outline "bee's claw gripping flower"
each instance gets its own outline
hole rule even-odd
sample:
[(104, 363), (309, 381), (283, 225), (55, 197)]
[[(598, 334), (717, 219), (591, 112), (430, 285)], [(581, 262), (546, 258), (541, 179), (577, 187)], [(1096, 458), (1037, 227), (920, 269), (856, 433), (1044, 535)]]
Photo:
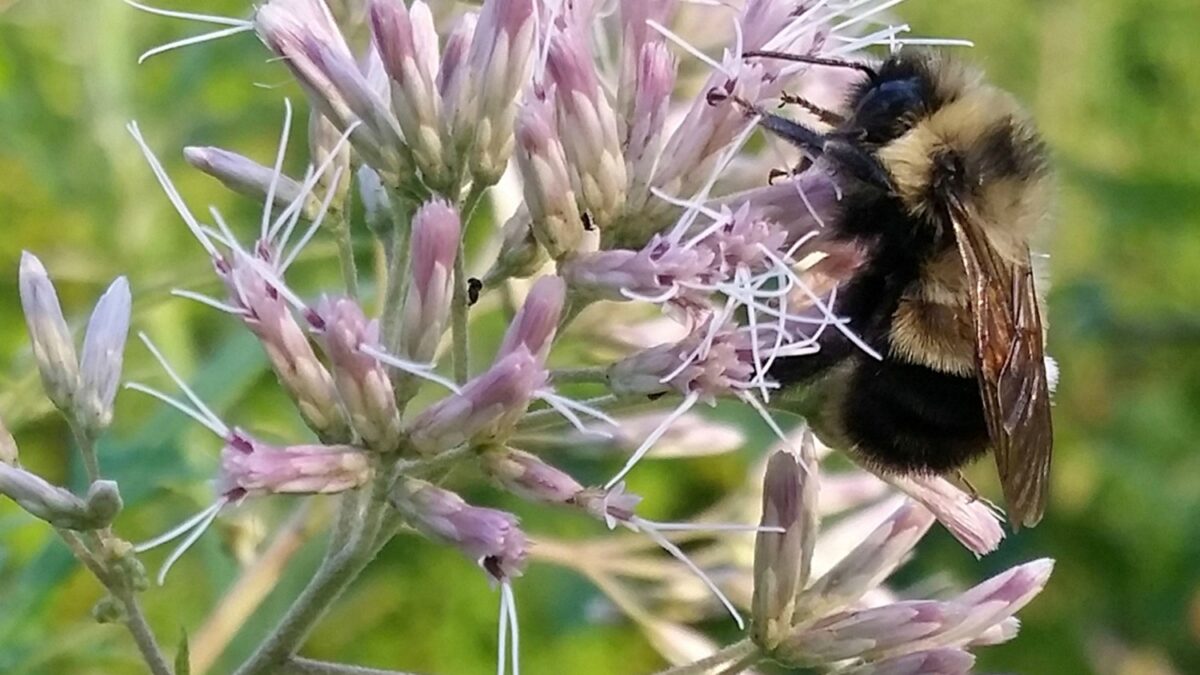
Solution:
[(349, 298), (325, 297), (317, 305), (309, 318), (333, 366), (335, 383), (352, 425), (367, 446), (379, 451), (388, 452), (397, 448), (400, 438), (401, 422), (392, 384), (385, 367), (376, 357), (364, 352), (363, 348), (379, 345), (379, 326), (376, 320), (368, 320), (357, 303)]
[(528, 542), (514, 515), (494, 509), (471, 506), (454, 493), (419, 480), (405, 478), (398, 481), (388, 500), (410, 525), (430, 537), (456, 547), (498, 581), (503, 582), (520, 576), (527, 556)]
[(79, 387), (80, 378), (74, 343), (60, 306), (56, 291), (41, 261), (31, 253), (23, 252), (20, 264), (19, 283), (20, 295), (33, 350), (46, 394), (61, 411), (72, 411)]
[(413, 217), (411, 246), (412, 256), (411, 280), (400, 326), (401, 353), (407, 358), (417, 362), (430, 362), (434, 359), (448, 319), (455, 280), (453, 270), (458, 251), (461, 228), (458, 212), (446, 202), (435, 200), (423, 205)]

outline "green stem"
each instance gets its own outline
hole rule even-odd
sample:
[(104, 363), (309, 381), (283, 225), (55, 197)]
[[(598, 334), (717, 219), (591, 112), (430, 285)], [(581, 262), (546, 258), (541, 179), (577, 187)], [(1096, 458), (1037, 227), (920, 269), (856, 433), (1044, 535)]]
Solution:
[(333, 603), (370, 563), (376, 552), (376, 538), (387, 506), (386, 493), (389, 483), (390, 467), (379, 467), (370, 489), (369, 500), (360, 518), (355, 519), (354, 530), (340, 550), (326, 557), (307, 586), (300, 594), (272, 632), (259, 646), (253, 655), (236, 671), (237, 675), (256, 675), (279, 672), (331, 607)]
[(557, 384), (580, 383), (604, 383), (607, 381), (608, 367), (582, 367), (580, 368), (567, 368), (555, 369), (551, 371), (551, 381)]
[(291, 657), (280, 671), (281, 675), (412, 675), (404, 672), (320, 661), (296, 657)]
[(339, 209), (330, 215), (333, 225), (332, 229), (336, 240), (344, 285), (348, 294), (352, 298), (357, 298), (359, 294), (357, 269), (354, 254), (351, 229), (348, 214), (345, 209)]
[(468, 307), (465, 244), (467, 231), (473, 214), (489, 185), (476, 182), (472, 186), (460, 210), (463, 233), (460, 239), (458, 254), (455, 261), (455, 272), (454, 291), (452, 299), (451, 322), (453, 345), (454, 375), (457, 382), (465, 382), (469, 374), (469, 352)]
[(410, 280), (411, 208), (409, 203), (397, 194), (391, 201), (394, 221), (391, 233), (391, 246), (383, 308), (383, 322), (384, 346), (390, 353), (397, 353), (399, 349), (399, 339), (404, 305), (406, 301)]
[(100, 479), (100, 472), (94, 439), (77, 421), (69, 419), (69, 425), (81, 453), (88, 478), (90, 484)]

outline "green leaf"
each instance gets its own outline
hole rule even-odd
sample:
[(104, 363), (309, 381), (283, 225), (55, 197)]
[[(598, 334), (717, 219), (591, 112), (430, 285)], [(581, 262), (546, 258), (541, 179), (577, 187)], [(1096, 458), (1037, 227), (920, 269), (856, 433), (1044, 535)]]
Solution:
[(174, 671), (175, 675), (190, 675), (190, 659), (188, 637), (186, 629), (181, 627), (180, 631), (181, 635), (180, 640), (180, 644), (175, 656), (174, 665)]

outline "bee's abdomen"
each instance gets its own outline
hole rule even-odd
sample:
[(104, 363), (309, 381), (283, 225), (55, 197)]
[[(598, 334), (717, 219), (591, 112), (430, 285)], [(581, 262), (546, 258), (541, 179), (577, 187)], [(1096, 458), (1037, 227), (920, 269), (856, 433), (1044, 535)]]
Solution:
[(841, 395), (829, 402), (838, 409), (831, 411), (839, 420), (841, 429), (856, 455), (876, 468), (899, 473), (940, 473), (956, 469), (987, 451), (988, 439), (981, 399), (975, 378), (950, 374), (890, 359), (879, 362), (865, 356), (859, 361)]

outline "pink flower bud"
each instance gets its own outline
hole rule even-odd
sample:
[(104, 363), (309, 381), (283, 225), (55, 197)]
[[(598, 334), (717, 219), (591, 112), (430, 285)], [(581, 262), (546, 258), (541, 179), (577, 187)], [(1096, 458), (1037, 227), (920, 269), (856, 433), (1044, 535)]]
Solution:
[(663, 345), (637, 353), (613, 365), (609, 371), (609, 384), (615, 394), (622, 395), (651, 395), (673, 390), (686, 395), (695, 394), (703, 400), (712, 401), (722, 395), (734, 395), (754, 388), (753, 379), (755, 374), (754, 357), (749, 345), (749, 334), (726, 327), (714, 330), (706, 326), (680, 343)]
[(455, 97), (461, 84), (460, 80), (466, 72), (465, 64), (469, 56), (478, 20), (478, 14), (474, 12), (466, 12), (457, 19), (446, 40), (442, 50), (442, 56), (438, 73), (437, 85), (444, 101), (451, 100)]
[[(234, 152), (215, 147), (188, 146), (183, 149), (185, 160), (193, 167), (217, 179), (229, 189), (260, 202), (265, 200), (275, 173), (273, 169)], [(302, 185), (291, 177), (280, 175), (277, 181), (273, 201), (276, 208), (286, 208), (301, 197), (303, 190)], [(314, 218), (320, 209), (320, 201), (310, 192), (304, 199), (303, 215), (310, 219)]]
[(307, 92), (314, 105), (335, 127), (344, 131), (357, 122), (362, 122), (351, 135), (350, 140), (366, 162), (374, 168), (392, 185), (410, 178), (411, 155), (403, 141), (399, 125), (389, 107), (360, 71), (345, 41), (322, 0), (272, 0), (255, 12), (255, 27), (266, 46), (281, 58)]
[[(799, 459), (789, 452), (779, 451), (770, 457), (764, 479), (761, 528), (756, 537), (754, 560), (754, 592), (751, 606), (753, 619), (751, 636), (755, 643), (770, 651), (790, 632), (798, 593), (808, 582), (819, 523), (817, 504), (819, 483), (815, 474), (816, 464), (811, 436), (807, 436), (801, 444), (805, 449), (805, 458)], [(782, 532), (766, 531), (781, 528)]]
[(438, 57), (438, 39), (432, 15), (426, 3), (416, 0), (409, 9), (399, 0), (371, 0), (370, 5), (372, 35), (386, 71), (392, 82), (391, 102), (400, 126), (426, 183), (439, 189), (448, 189), (453, 181), (440, 134), (441, 95), (437, 87)]
[(456, 83), (446, 97), (454, 147), (467, 157), (466, 166), (475, 178), (483, 184), (495, 183), (503, 172), (513, 148), (513, 127), (516, 111), (516, 98), (526, 84), (535, 38), (534, 0), (485, 0), (472, 41), (468, 61), (451, 80)]
[(564, 262), (561, 268), (561, 275), (573, 288), (598, 299), (621, 301), (637, 298), (642, 299), (659, 298), (663, 300), (676, 299), (690, 303), (706, 303), (710, 293), (707, 289), (697, 292), (692, 289), (697, 286), (708, 286), (713, 279), (715, 259), (712, 251), (675, 245), (657, 235), (644, 247), (639, 250), (612, 249), (583, 254)]
[(572, 188), (570, 168), (555, 129), (554, 113), (549, 101), (535, 94), (529, 97), (521, 107), (516, 124), (517, 158), (522, 177), (526, 206), (532, 219), (533, 235), (553, 258), (560, 259), (573, 254), (579, 247), (584, 235), (584, 226), (576, 204), (576, 195)]
[(600, 84), (583, 26), (571, 23), (551, 36), (546, 72), (555, 85), (554, 98), (557, 106), (559, 134), (573, 174), (576, 195), (582, 208), (602, 230), (615, 219), (625, 200), (626, 172), (618, 133), (616, 116)]
[(554, 276), (543, 276), (535, 283), (528, 294), (522, 307), (510, 324), (498, 353), (498, 359), (515, 352), (522, 348), (529, 351), (539, 361), (545, 360), (551, 348), (565, 301), (565, 286), (561, 278)]
[(873, 531), (858, 545), (800, 595), (797, 611), (799, 615), (807, 617), (838, 609), (857, 601), (863, 594), (879, 585), (906, 559), (919, 540), (926, 534), (935, 519), (929, 511), (917, 504), (908, 501)]
[(827, 172), (821, 169), (812, 169), (793, 177), (777, 181), (773, 184), (748, 190), (731, 195), (720, 201), (736, 211), (750, 204), (761, 217), (776, 223), (786, 231), (788, 244), (792, 243), (811, 233), (822, 231), (824, 224), (837, 220), (841, 206), (839, 190)]
[(67, 412), (73, 409), (80, 384), (80, 374), (73, 340), (60, 306), (55, 288), (40, 260), (29, 252), (23, 252), (19, 270), (19, 286), (21, 301), (34, 354), (46, 394), (60, 410)]
[(540, 362), (523, 346), (497, 360), (487, 371), (466, 383), (460, 393), (449, 396), (430, 406), (414, 420), (409, 431), (410, 443), (422, 453), (432, 454), (469, 442), (498, 441), (510, 434), (516, 422), (524, 412), (535, 392), (546, 384), (549, 375)]
[(280, 382), (296, 404), (305, 421), (324, 439), (332, 441), (346, 441), (350, 439), (350, 431), (332, 375), (316, 355), (307, 335), (296, 320), (279, 290), (265, 280), (255, 264), (244, 256), (237, 255), (229, 262), (219, 261), (217, 266), (228, 286), (231, 303), (244, 310), (243, 322), (258, 337)]
[(461, 227), (458, 213), (446, 202), (436, 200), (427, 203), (416, 212), (412, 224), (411, 254), (412, 258), (411, 278), (400, 327), (401, 351), (411, 360), (422, 363), (431, 362), (434, 358), (448, 320), (455, 280), (453, 271), (459, 245)]
[(130, 320), (131, 300), (128, 282), (124, 277), (118, 277), (97, 303), (90, 319), (85, 336), (80, 367), (81, 385), (76, 404), (76, 419), (93, 434), (108, 427), (112, 418), (112, 408), (122, 371), (123, 355)]
[(342, 492), (364, 485), (373, 473), (368, 455), (363, 450), (351, 446), (297, 445), (280, 447), (263, 443), (237, 430), (233, 430), (221, 452), (220, 473), (217, 482), (217, 488), (221, 496), (231, 501), (236, 501), (242, 498), (274, 494), (322, 494)]
[(842, 671), (846, 675), (966, 675), (972, 672), (975, 661), (974, 655), (960, 649), (937, 649), (908, 654), (881, 660)]
[(367, 319), (356, 302), (348, 298), (334, 298), (326, 297), (319, 302), (314, 312), (318, 321), (314, 328), (334, 369), (334, 380), (353, 427), (367, 446), (376, 451), (387, 452), (395, 450), (400, 438), (400, 416), (396, 405), (393, 387), (385, 367), (376, 359), (360, 350), (362, 346), (376, 346), (379, 341), (378, 321)]
[(427, 536), (457, 547), (469, 558), (475, 561), (496, 580), (503, 582), (521, 575), (529, 545), (515, 517), (508, 513), (493, 509), (471, 506), (454, 493), (415, 479), (401, 479), (390, 496), (391, 503), (407, 522)]
[(621, 32), (620, 79), (618, 88), (619, 108), (623, 120), (635, 120), (636, 98), (635, 90), (641, 87), (639, 80), (639, 70), (649, 45), (663, 46), (661, 36), (648, 25), (647, 21), (654, 21), (662, 25), (668, 25), (677, 5), (677, 0), (621, 0), (620, 7)]
[(660, 42), (651, 42), (644, 46), (637, 60), (632, 82), (633, 90), (625, 107), (628, 111), (626, 116), (625, 149), (629, 188), (638, 192), (629, 195), (629, 199), (639, 203), (649, 200), (651, 196), (648, 191), (660, 152), (666, 140), (664, 129), (670, 108), (670, 99), (675, 83), (677, 63), (667, 47)]
[(566, 473), (544, 462), (534, 455), (523, 451), (507, 449), (486, 452), (481, 456), (482, 468), (487, 475), (506, 489), (531, 501), (550, 503), (569, 503), (584, 487)]

